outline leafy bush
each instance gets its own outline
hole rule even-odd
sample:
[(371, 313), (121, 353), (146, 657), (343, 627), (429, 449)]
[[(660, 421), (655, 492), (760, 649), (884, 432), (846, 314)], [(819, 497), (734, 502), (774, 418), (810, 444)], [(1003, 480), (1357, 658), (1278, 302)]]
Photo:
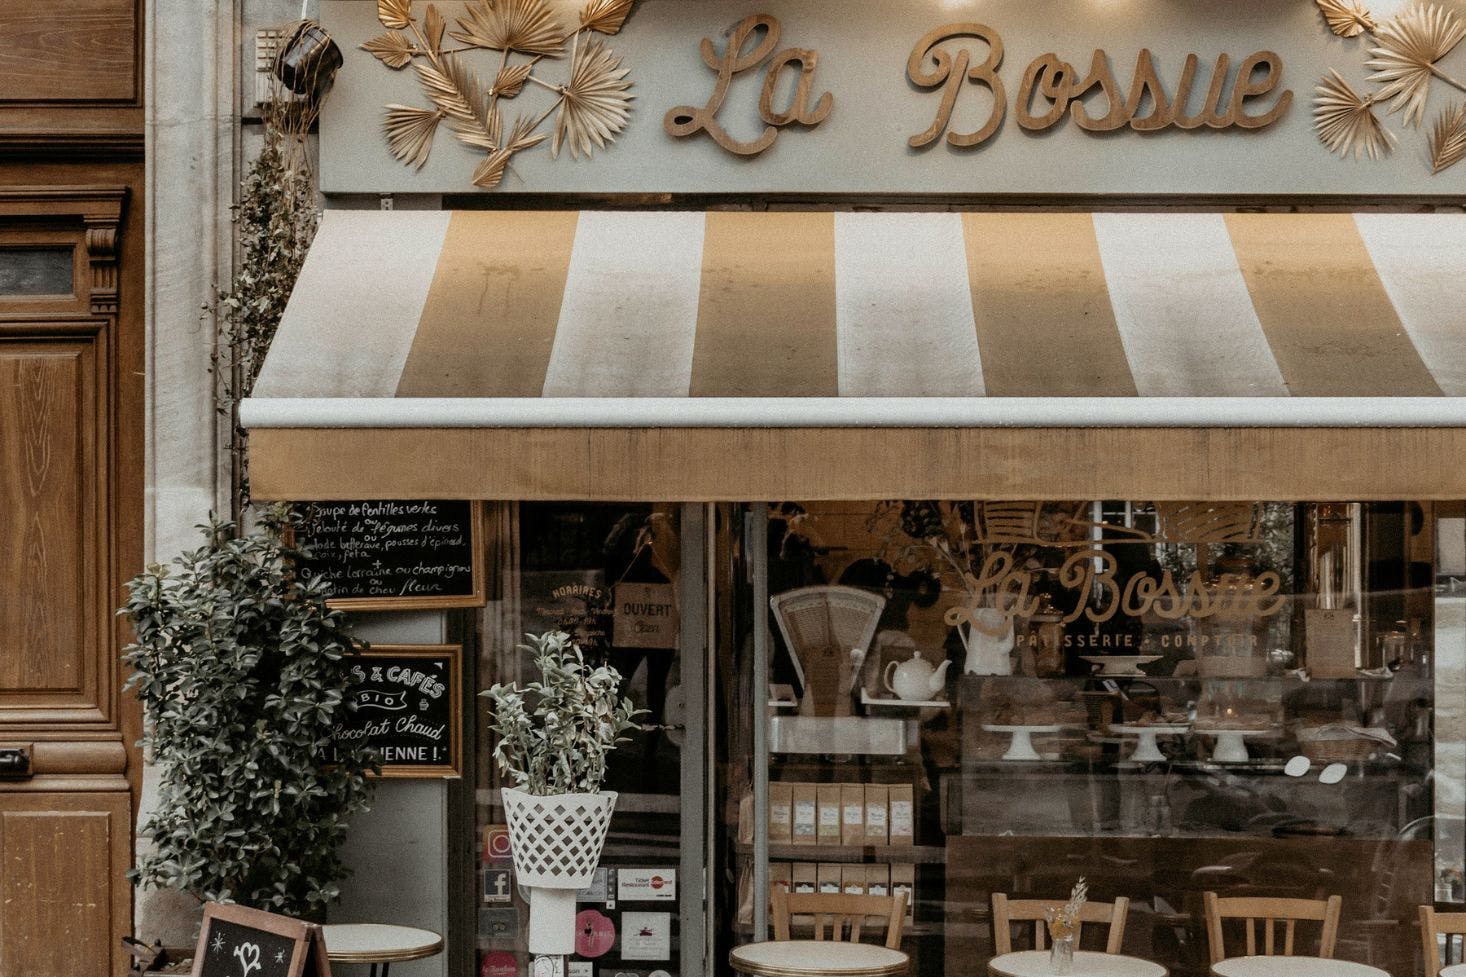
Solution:
[(131, 621), (137, 638), (123, 656), (136, 671), (129, 681), (143, 703), (148, 731), (146, 741), (160, 776), (158, 806), (139, 831), (153, 846), (129, 875), (136, 884), (183, 890), (203, 900), (229, 901), (290, 915), (320, 917), (348, 871), (338, 855), (352, 816), (368, 808), (371, 784), (364, 775), (376, 763), (361, 743), (333, 741), (333, 729), (355, 705), (349, 656), (354, 646), (344, 613), (326, 608), (322, 583), (302, 580), (294, 571), (300, 553), (286, 544), (287, 533), (298, 520), (283, 506), (266, 510), (257, 529), (237, 539), (227, 521), (204, 526), (206, 545), (166, 567), (154, 566), (128, 583), (130, 596), (122, 611)]
[(498, 684), (480, 694), (491, 701), (489, 728), (499, 737), (493, 753), (500, 770), (512, 777), (518, 789), (537, 796), (597, 792), (605, 778), (608, 755), (623, 738), (621, 734), (637, 726), (635, 709), (629, 699), (616, 699), (622, 676), (611, 666), (590, 667), (568, 634), (558, 631), (532, 636), (520, 648), (531, 653), (542, 681), (527, 684), (524, 689)]

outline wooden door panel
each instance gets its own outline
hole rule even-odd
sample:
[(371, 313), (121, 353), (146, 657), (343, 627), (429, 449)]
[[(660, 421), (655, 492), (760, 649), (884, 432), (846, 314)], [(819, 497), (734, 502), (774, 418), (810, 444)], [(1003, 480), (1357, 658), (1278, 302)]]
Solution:
[(0, 921), (0, 974), (34, 977), (68, 977), (119, 972), (117, 947), (129, 929), (128, 894), (123, 877), (130, 861), (129, 796), (126, 790), (106, 793), (0, 793)]
[(0, 541), (0, 591), (10, 596), (0, 604), (0, 705), (104, 708), (97, 685), (97, 650), (105, 632), (95, 582), (100, 566), (95, 483), (98, 464), (95, 345), (89, 338), (49, 341), (0, 340)]
[(6, 0), (5, 16), (0, 20), (0, 99), (6, 101), (49, 102), (130, 101), (137, 95), (135, 0), (69, 0), (65, 5), (49, 0)]

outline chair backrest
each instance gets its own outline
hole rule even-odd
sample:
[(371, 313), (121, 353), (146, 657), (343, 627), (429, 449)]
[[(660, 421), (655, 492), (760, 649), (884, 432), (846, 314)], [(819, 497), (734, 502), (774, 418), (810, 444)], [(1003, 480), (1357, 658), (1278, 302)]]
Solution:
[(1452, 956), (1452, 942), (1461, 948), (1462, 957), (1466, 957), (1466, 912), (1448, 913), (1438, 913), (1430, 906), (1420, 906), (1419, 911), (1419, 920), (1426, 977), (1437, 977), (1439, 970), (1449, 962)]
[[(1294, 955), (1296, 924), (1301, 921), (1318, 922), (1322, 925), (1317, 956), (1331, 960), (1334, 954), (1342, 902), (1341, 896), (1334, 895), (1325, 900), (1265, 897), (1220, 897), (1214, 892), (1205, 892), (1204, 905), (1211, 962), (1216, 963), (1226, 958), (1223, 928), (1223, 920), (1240, 919), (1245, 924), (1245, 955)], [(1277, 924), (1282, 924), (1283, 935), (1280, 945), (1276, 939)], [(1262, 939), (1260, 945), (1255, 933), (1261, 923)]]
[[(1046, 944), (1047, 910), (1063, 908), (1067, 900), (1012, 899), (1002, 893), (992, 893), (992, 902), (995, 954), (1000, 955), (1012, 952), (1012, 923), (1017, 922), (1033, 922), (1034, 949), (1044, 949)], [(1079, 945), (1084, 923), (1108, 925), (1105, 953), (1115, 954), (1121, 951), (1128, 913), (1129, 901), (1127, 897), (1119, 897), (1112, 903), (1086, 902), (1081, 909), (1075, 936), (1075, 945)]]
[(793, 893), (781, 886), (775, 886), (771, 893), (771, 919), (776, 940), (790, 940), (791, 917), (795, 914), (813, 916), (814, 940), (859, 942), (863, 925), (869, 919), (875, 918), (885, 923), (885, 947), (899, 949), (907, 904), (907, 894), (903, 889), (892, 896), (864, 895), (848, 893)]

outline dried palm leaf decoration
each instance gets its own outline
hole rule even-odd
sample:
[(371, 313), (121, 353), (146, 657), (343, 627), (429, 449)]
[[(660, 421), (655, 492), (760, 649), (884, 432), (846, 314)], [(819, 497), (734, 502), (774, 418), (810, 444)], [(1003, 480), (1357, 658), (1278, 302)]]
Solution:
[(568, 145), (573, 157), (579, 158), (582, 152), (589, 158), (593, 147), (603, 149), (625, 126), (629, 117), (630, 83), (624, 79), (628, 70), (620, 67), (620, 60), (598, 39), (578, 49), (573, 58), (570, 83), (562, 90), (551, 148), (552, 159), (558, 156), (562, 143)]
[(607, 35), (615, 35), (621, 30), (634, 5), (635, 0), (590, 0), (582, 12), (580, 20), (581, 29), (594, 31)]
[[(589, 40), (588, 33), (613, 35), (621, 30), (637, 0), (587, 0), (576, 29), (567, 32), (546, 0), (471, 0), (451, 31), (434, 3), (422, 3), (416, 11), (412, 0), (378, 0), (378, 18), (389, 31), (361, 46), (390, 69), (403, 70), (411, 64), (430, 106), (387, 105), (383, 126), (390, 154), (404, 164), (420, 168), (428, 162), (436, 132), (444, 122), (462, 144), (485, 154), (471, 175), (472, 184), (486, 190), (498, 189), (513, 166), (513, 156), (550, 139), (552, 159), (567, 145), (575, 158), (608, 146), (627, 125), (632, 97), (622, 62), (600, 39)], [(551, 94), (552, 102), (541, 112), (518, 115), (506, 137), (499, 102), (520, 97), (529, 83)], [(465, 57), (476, 50), (499, 53), (492, 83), (486, 86)], [(565, 55), (567, 42), (571, 43), (567, 82), (559, 85), (535, 74), (535, 70)], [(445, 33), (466, 46), (452, 49), (442, 47)], [(539, 130), (554, 115), (551, 132)]]
[(1337, 71), (1332, 70), (1315, 90), (1315, 127), (1320, 139), (1330, 151), (1342, 157), (1352, 154), (1356, 160), (1363, 152), (1372, 160), (1389, 153), (1394, 144), (1394, 137), (1382, 124), (1374, 112), (1375, 103), (1382, 99), (1382, 93), (1363, 99)]
[(1368, 9), (1357, 0), (1317, 0), (1317, 4), (1332, 32), (1340, 37), (1353, 38), (1367, 31), (1374, 31), (1377, 26)]
[(1438, 174), (1466, 158), (1466, 102), (1460, 102), (1441, 111), (1430, 135), (1429, 144), (1433, 174)]
[(1393, 100), (1389, 113), (1403, 111), (1405, 122), (1418, 127), (1423, 118), (1431, 81), (1434, 76), (1464, 91), (1466, 85), (1442, 72), (1436, 64), (1466, 37), (1466, 26), (1455, 13), (1439, 6), (1432, 4), (1407, 8), (1374, 33), (1378, 46), (1372, 49), (1373, 58), (1365, 64), (1376, 72), (1370, 76), (1370, 81), (1383, 84), (1378, 94), (1380, 100)]

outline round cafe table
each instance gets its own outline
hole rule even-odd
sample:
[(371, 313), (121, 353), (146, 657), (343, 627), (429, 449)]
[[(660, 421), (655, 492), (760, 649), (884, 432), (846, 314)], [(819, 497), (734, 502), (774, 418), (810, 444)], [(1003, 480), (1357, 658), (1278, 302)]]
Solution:
[(1355, 962), (1310, 956), (1242, 956), (1223, 960), (1212, 965), (1211, 972), (1216, 977), (1390, 977), (1387, 972), (1379, 968)]
[[(1166, 968), (1151, 961), (1119, 954), (1111, 954), (1094, 951), (1075, 950), (1072, 970), (1067, 977), (1167, 977), (1168, 972)], [(1050, 961), (1050, 952), (1046, 949), (1015, 952), (998, 956), (988, 962), (989, 972), (996, 977), (1055, 977)]]
[(838, 941), (790, 940), (749, 943), (735, 948), (729, 954), (730, 967), (736, 972), (754, 977), (900, 977), (908, 972), (909, 960), (905, 953), (882, 946)]
[(362, 924), (328, 924), (323, 927), (327, 958), (333, 964), (352, 964), (369, 965), (371, 977), (388, 977), (391, 963), (408, 961), (434, 956), (442, 951), (443, 941), (439, 933), (428, 930), (396, 925), (366, 923)]
[(1439, 977), (1466, 977), (1466, 963), (1447, 966), (1440, 970)]

